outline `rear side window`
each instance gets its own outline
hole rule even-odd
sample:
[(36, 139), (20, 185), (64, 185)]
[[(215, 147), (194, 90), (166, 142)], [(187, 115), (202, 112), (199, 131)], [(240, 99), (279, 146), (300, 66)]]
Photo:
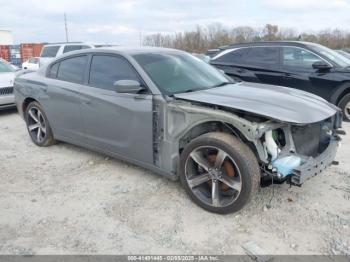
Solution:
[(79, 57), (74, 57), (66, 59), (61, 61), (59, 66), (57, 75), (57, 79), (69, 82), (81, 84), (83, 82), (84, 72), (87, 61), (87, 56), (77, 56)]
[(63, 54), (64, 53), (77, 50), (85, 49), (89, 48), (89, 46), (83, 45), (66, 45), (63, 50)]
[(245, 55), (247, 54), (248, 50), (248, 48), (242, 48), (235, 50), (228, 53), (219, 57), (216, 59), (214, 61), (226, 63), (232, 63), (243, 64), (246, 59)]
[(56, 57), (56, 55), (60, 47), (61, 46), (47, 46), (43, 48), (41, 55), (41, 57)]
[(128, 62), (124, 59), (120, 57), (103, 55), (94, 55), (92, 59), (90, 70), (89, 85), (95, 87), (110, 90), (115, 90), (114, 86), (114, 82), (120, 80), (135, 80), (140, 81), (136, 73)]
[(279, 62), (279, 48), (277, 47), (252, 47), (254, 48), (249, 48), (249, 51), (246, 56), (246, 64), (253, 65), (268, 66), (277, 65)]

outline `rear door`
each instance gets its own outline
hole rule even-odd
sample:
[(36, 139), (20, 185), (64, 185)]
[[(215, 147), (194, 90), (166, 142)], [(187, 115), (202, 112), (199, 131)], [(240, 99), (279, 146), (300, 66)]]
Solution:
[(74, 142), (82, 142), (84, 138), (84, 131), (82, 123), (82, 119), (80, 113), (80, 98), (79, 94), (83, 81), (88, 60), (88, 55), (78, 55), (61, 60), (50, 66), (47, 77), (47, 87), (42, 86), (47, 96), (42, 98), (41, 102), (42, 102), (48, 117), (50, 123), (56, 135), (67, 140)]
[(276, 85), (280, 85), (281, 76), (280, 65), (280, 47), (274, 46), (263, 46), (259, 47), (251, 47), (245, 56), (245, 69), (251, 72), (253, 76), (245, 81)]
[(81, 89), (81, 98), (82, 104), (81, 111), (83, 118), (87, 140), (89, 144), (102, 150), (112, 152), (121, 156), (148, 163), (153, 163), (153, 153), (152, 94), (148, 92), (140, 94), (131, 93), (117, 93), (113, 85), (115, 81), (122, 80), (136, 80), (142, 83), (142, 80), (134, 69), (124, 57), (110, 54), (93, 54), (91, 57), (90, 72), (87, 80), (86, 78), (87, 85)]
[(252, 78), (256, 77), (250, 71), (245, 69), (245, 56), (249, 50), (249, 48), (236, 48), (236, 49), (224, 51), (213, 59), (210, 63), (218, 68), (222, 70), (228, 75), (234, 79), (239, 80), (248, 81), (252, 81)]
[(280, 65), (280, 47), (241, 47), (222, 54), (212, 61), (211, 63), (220, 69), (226, 72), (225, 73), (234, 78), (238, 78), (244, 81), (279, 85), (280, 81), (281, 73), (279, 69)]

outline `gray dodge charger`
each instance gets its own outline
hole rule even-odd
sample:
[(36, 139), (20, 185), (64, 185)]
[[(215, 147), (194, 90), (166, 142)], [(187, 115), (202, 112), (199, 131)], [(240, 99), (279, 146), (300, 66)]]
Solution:
[(60, 140), (91, 149), (135, 164), (172, 179), (180, 178), (182, 185), (193, 201), (206, 210), (223, 214), (237, 211), (243, 207), (256, 192), (261, 183), (277, 183), (286, 182), (292, 185), (300, 185), (309, 178), (320, 173), (333, 164), (341, 134), (342, 115), (338, 108), (315, 95), (289, 88), (252, 83), (235, 82), (213, 67), (191, 55), (177, 50), (157, 48), (103, 48), (72, 52), (58, 58), (36, 72), (19, 75), (15, 81), (15, 98), (18, 110), (25, 120), (31, 140), (38, 146), (49, 146)]

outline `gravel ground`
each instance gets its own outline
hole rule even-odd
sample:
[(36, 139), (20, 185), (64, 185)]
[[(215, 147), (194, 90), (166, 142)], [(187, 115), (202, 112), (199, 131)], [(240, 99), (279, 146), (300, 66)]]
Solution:
[[(145, 170), (85, 149), (62, 143), (46, 148), (37, 147), (30, 140), (23, 121), (15, 111), (0, 112), (1, 123), (0, 128), (0, 254), (7, 254), (245, 254), (241, 245), (248, 241), (254, 241), (270, 254), (350, 254), (350, 136), (345, 136), (337, 157), (341, 165), (332, 167), (324, 173), (308, 181), (301, 187), (290, 187), (285, 184), (261, 189), (258, 195), (245, 209), (238, 213), (224, 216), (206, 212), (191, 202), (178, 182), (174, 182), (151, 173)], [(345, 130), (350, 134), (350, 123), (344, 123)]]

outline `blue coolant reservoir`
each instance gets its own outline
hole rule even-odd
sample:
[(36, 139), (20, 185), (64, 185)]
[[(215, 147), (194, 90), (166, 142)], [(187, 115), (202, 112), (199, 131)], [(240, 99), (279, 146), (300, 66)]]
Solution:
[(297, 156), (291, 155), (292, 156), (288, 156), (281, 158), (279, 158), (274, 161), (273, 161), (272, 165), (276, 168), (278, 173), (280, 173), (284, 177), (291, 174), (293, 170), (294, 169), (299, 166), (301, 162), (301, 158)]

